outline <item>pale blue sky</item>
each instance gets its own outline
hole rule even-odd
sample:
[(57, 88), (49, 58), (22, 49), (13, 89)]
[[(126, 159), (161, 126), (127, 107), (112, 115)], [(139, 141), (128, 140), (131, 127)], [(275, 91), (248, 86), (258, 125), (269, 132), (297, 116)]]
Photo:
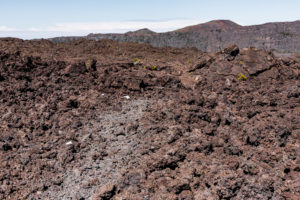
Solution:
[(10, 36), (24, 38), (26, 39), (67, 35), (84, 35), (91, 33), (125, 32), (131, 30), (135, 30), (146, 27), (158, 32), (171, 31), (189, 25), (198, 24), (217, 19), (228, 19), (242, 25), (262, 24), (267, 22), (300, 20), (300, 0), (253, 0), (249, 1), (237, 0), (135, 0), (0, 0), (0, 37)]

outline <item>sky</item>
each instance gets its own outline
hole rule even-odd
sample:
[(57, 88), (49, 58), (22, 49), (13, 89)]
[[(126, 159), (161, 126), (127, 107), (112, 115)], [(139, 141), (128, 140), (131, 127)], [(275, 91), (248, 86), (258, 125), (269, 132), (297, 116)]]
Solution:
[(0, 0), (0, 37), (16, 37), (24, 39), (42, 38), (46, 38), (58, 36), (79, 36), (86, 35), (90, 33), (122, 33), (137, 30), (143, 28), (148, 28), (157, 32), (163, 32), (175, 30), (183, 27), (207, 22), (212, 20), (223, 19), (231, 20), (241, 25), (250, 25), (261, 24), (269, 22), (293, 21), (300, 20), (300, 0)]

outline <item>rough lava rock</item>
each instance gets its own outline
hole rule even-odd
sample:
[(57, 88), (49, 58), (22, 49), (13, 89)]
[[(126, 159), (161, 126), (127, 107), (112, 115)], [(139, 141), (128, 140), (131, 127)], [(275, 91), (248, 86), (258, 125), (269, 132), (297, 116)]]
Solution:
[[(158, 48), (134, 43), (119, 43), (105, 40), (101, 41), (78, 40), (63, 44), (55, 44), (46, 40), (36, 41), (26, 41), (7, 38), (0, 41), (0, 199), (113, 199), (177, 199), (203, 200), (208, 199), (299, 199), (300, 155), (299, 149), (300, 141), (300, 87), (299, 83), (300, 61), (299, 57), (277, 58), (270, 52), (253, 48), (241, 49), (234, 45), (216, 53), (207, 53), (193, 49)], [(246, 78), (240, 80), (238, 74), (243, 74)], [(133, 64), (139, 59), (139, 63)]]

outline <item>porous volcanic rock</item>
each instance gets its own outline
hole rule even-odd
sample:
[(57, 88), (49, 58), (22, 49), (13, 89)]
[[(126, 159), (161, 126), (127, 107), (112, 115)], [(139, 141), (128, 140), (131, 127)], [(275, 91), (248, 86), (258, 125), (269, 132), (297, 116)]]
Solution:
[(105, 40), (101, 41), (76, 40), (65, 44), (55, 44), (48, 41), (26, 41), (7, 38), (0, 41), (0, 199), (154, 199), (189, 199), (193, 200), (214, 199), (299, 199), (300, 165), (300, 99), (300, 86), (299, 82), (300, 62), (299, 57), (277, 58), (270, 52), (253, 48), (241, 49), (235, 46), (213, 53), (207, 53), (193, 49), (159, 48), (133, 43), (119, 43)]

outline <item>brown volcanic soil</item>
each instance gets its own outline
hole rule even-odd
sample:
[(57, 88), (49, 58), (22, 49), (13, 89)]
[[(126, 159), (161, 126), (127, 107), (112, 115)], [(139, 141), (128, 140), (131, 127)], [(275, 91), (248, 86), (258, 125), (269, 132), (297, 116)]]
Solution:
[[(251, 48), (239, 51), (237, 47), (233, 46), (217, 53), (206, 53), (192, 49), (159, 48), (131, 43), (118, 43), (110, 41), (93, 41), (79, 40), (64, 44), (54, 44), (48, 41), (25, 41), (13, 39), (0, 39), (0, 199), (154, 199), (196, 199), (300, 199), (300, 88), (299, 80), (300, 66), (299, 57), (278, 59), (271, 53)], [(243, 81), (237, 79), (240, 72), (248, 78)]]

